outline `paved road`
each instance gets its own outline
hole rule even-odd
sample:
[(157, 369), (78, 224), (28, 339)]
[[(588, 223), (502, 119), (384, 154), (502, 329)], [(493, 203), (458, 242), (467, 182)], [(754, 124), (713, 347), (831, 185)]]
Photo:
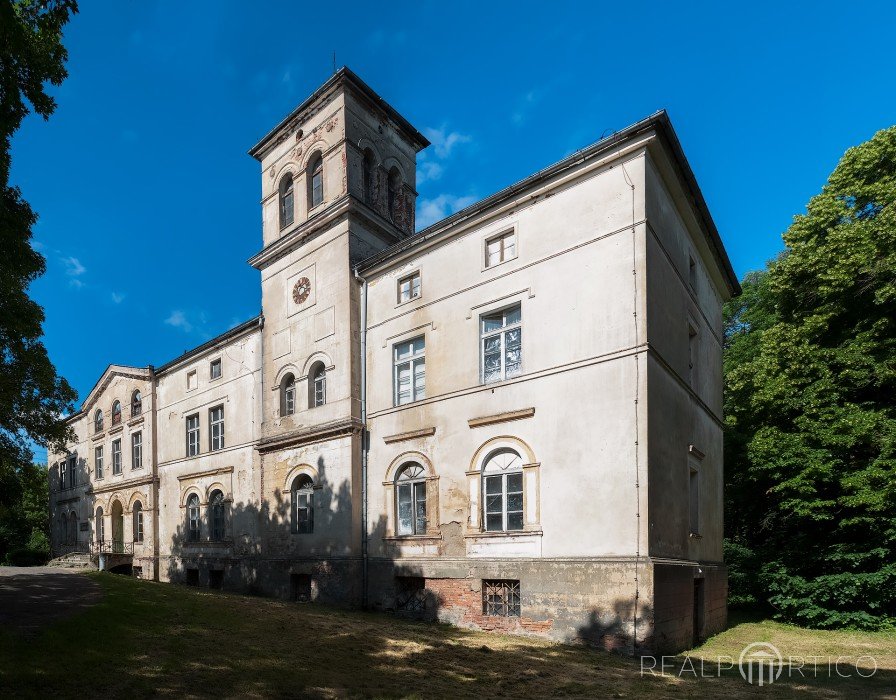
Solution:
[(28, 635), (34, 634), (49, 623), (83, 610), (97, 603), (102, 597), (102, 589), (97, 583), (79, 572), (69, 569), (49, 567), (12, 567), (0, 566), (0, 629), (18, 629)]

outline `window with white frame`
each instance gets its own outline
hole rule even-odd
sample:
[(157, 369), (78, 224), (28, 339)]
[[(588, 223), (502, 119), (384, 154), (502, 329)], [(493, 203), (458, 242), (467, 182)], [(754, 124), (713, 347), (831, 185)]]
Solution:
[(187, 373), (187, 389), (190, 390), (196, 389), (198, 386), (198, 376), (196, 370), (192, 370)]
[(396, 479), (396, 534), (401, 535), (414, 535), (425, 534), (427, 526), (426, 499), (426, 473), (423, 467), (417, 463), (408, 463), (401, 468)]
[(309, 391), (308, 402), (308, 407), (311, 408), (322, 406), (326, 404), (326, 369), (323, 362), (319, 361), (313, 364), (309, 372), (308, 379), (308, 387)]
[(200, 437), (199, 418), (199, 414), (194, 414), (186, 418), (186, 453), (188, 457), (199, 455), (199, 445)]
[(292, 373), (288, 373), (284, 377), (281, 383), (281, 416), (292, 415), (296, 412), (296, 389), (295, 378)]
[(487, 239), (485, 243), (485, 266), (490, 267), (515, 258), (517, 254), (516, 247), (516, 235), (515, 231), (509, 231)]
[(132, 435), (132, 469), (138, 469), (142, 468), (142, 432), (137, 432)]
[(484, 383), (504, 380), (519, 375), (522, 369), (521, 358), (521, 336), (522, 332), (521, 305), (517, 305), (481, 317), (481, 376)]
[(200, 510), (199, 497), (195, 493), (189, 496), (187, 503), (187, 515), (188, 541), (193, 542), (199, 542), (201, 533)]
[(313, 494), (314, 486), (312, 478), (306, 474), (301, 474), (294, 479), (291, 490), (292, 519), (292, 532), (296, 534), (309, 534), (313, 532), (314, 515), (313, 504)]
[(222, 375), (222, 360), (220, 358), (210, 361), (210, 379), (212, 380), (220, 378)]
[(281, 179), (278, 189), (279, 199), (279, 221), (281, 229), (293, 223), (294, 217), (294, 185), (293, 176), (288, 173)]
[(144, 539), (143, 516), (143, 511), (141, 501), (136, 501), (132, 507), (133, 517), (133, 541), (137, 543), (142, 543)]
[(423, 336), (411, 340), (393, 345), (394, 405), (398, 406), (416, 401), (425, 398), (425, 341)]
[(421, 293), (421, 277), (419, 271), (398, 280), (398, 302), (403, 303), (419, 297)]
[(309, 182), (308, 180), (309, 190), (308, 194), (309, 198), (309, 209), (319, 206), (323, 201), (323, 164), (322, 157), (318, 154), (311, 162), (308, 172)]
[(222, 450), (224, 446), (224, 406), (218, 406), (209, 410), (210, 440), (210, 451)]
[(500, 449), (488, 457), (483, 469), (483, 482), (484, 526), (486, 531), (494, 532), (523, 530), (523, 482), (522, 459), (518, 453), (510, 449)]
[(94, 461), (95, 465), (95, 479), (103, 479), (104, 465), (104, 461), (103, 446), (95, 447), (95, 457)]
[(114, 475), (123, 473), (122, 472), (121, 438), (113, 440), (111, 450), (113, 473)]

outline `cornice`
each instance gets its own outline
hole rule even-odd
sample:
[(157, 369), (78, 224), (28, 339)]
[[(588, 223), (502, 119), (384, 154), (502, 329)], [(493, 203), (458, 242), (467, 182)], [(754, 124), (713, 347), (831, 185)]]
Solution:
[(95, 495), (113, 491), (126, 489), (138, 486), (153, 484), (159, 484), (158, 476), (151, 475), (140, 478), (126, 481), (118, 481), (94, 488), (90, 491)]
[(265, 438), (258, 445), (256, 449), (262, 454), (284, 449), (321, 442), (337, 438), (362, 433), (363, 425), (359, 419), (349, 418), (326, 424), (298, 430), (281, 435)]

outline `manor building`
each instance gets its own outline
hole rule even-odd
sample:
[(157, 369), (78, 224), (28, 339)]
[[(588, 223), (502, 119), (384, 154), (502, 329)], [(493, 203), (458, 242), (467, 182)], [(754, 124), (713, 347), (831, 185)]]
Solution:
[(122, 567), (146, 578), (393, 611), (484, 629), (497, 629), (627, 649), (679, 650), (725, 626), (727, 582), (722, 556), (722, 303), (740, 291), (732, 267), (667, 115), (657, 113), (415, 234), (415, 156), (429, 141), (352, 72), (343, 67), (249, 151), (261, 168), (263, 247), (248, 261), (261, 275), (262, 314), (159, 367), (109, 366), (69, 423), (77, 437), (64, 454), (49, 455), (53, 549), (86, 551), (106, 568)]

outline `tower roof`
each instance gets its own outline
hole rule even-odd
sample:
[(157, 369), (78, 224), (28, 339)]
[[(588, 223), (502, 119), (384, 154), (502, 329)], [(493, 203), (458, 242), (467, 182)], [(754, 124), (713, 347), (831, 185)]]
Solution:
[(431, 143), (397, 111), (351, 70), (343, 66), (310, 96), (282, 120), (255, 145), (247, 153), (260, 161), (265, 152), (282, 130), (294, 122), (304, 120), (320, 99), (336, 88), (343, 86), (352, 88), (355, 93), (365, 99), (373, 109), (378, 110), (398, 125), (419, 151)]

